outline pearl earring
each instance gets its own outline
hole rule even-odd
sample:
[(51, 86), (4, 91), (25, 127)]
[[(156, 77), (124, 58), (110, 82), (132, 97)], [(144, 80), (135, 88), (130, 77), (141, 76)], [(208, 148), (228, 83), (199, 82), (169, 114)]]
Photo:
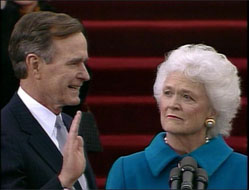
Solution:
[[(215, 120), (212, 118), (208, 118), (207, 120), (206, 118), (205, 125), (207, 128), (208, 129), (210, 129), (214, 127), (215, 125)], [(205, 138), (205, 142), (207, 143), (210, 141), (210, 137), (209, 139), (208, 134)]]
[(211, 128), (214, 127), (215, 123), (215, 120), (211, 118), (208, 118), (207, 120), (206, 118), (205, 125), (207, 128)]

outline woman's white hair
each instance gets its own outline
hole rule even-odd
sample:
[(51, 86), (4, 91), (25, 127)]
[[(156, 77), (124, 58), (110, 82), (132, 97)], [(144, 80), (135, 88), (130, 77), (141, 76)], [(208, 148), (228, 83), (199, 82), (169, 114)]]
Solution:
[(219, 134), (225, 136), (229, 136), (232, 128), (232, 121), (236, 114), (240, 106), (240, 97), (241, 93), (240, 86), (240, 81), (237, 68), (227, 59), (225, 55), (218, 53), (213, 47), (202, 44), (189, 44), (181, 46), (177, 49), (170, 52), (166, 57), (165, 61), (158, 66), (157, 75), (154, 85), (154, 96), (158, 104), (160, 104), (160, 97), (163, 91), (163, 84), (170, 72), (179, 71), (185, 74), (185, 76), (192, 80), (202, 83), (206, 90), (207, 95), (213, 108), (216, 112), (216, 123), (214, 127), (208, 131), (208, 136), (213, 137)]

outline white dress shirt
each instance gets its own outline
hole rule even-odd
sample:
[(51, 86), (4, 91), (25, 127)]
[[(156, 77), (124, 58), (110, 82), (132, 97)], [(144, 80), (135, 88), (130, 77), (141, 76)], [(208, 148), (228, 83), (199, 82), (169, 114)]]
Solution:
[(23, 102), (44, 130), (57, 147), (58, 149), (59, 147), (58, 142), (56, 138), (56, 133), (57, 131), (55, 125), (56, 119), (56, 115), (44, 106), (38, 102), (30, 96), (20, 87), (19, 88), (17, 93)]
[[(56, 138), (57, 133), (57, 129), (55, 126), (56, 119), (56, 115), (44, 106), (38, 102), (24, 91), (20, 86), (17, 92), (17, 93), (20, 98), (41, 126), (45, 131), (49, 137), (54, 143), (58, 149), (59, 151), (59, 146), (58, 142)], [(82, 189), (87, 190), (88, 188), (86, 179), (84, 174), (82, 174), (82, 175), (79, 179), (80, 184), (82, 188)], [(60, 116), (62, 118), (61, 113)]]

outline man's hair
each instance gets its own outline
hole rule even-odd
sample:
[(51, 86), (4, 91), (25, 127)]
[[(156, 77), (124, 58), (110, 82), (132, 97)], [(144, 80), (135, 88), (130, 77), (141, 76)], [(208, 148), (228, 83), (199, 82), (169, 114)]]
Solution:
[(81, 23), (77, 19), (73, 18), (66, 14), (60, 13), (56, 13), (45, 11), (41, 11), (37, 12), (34, 12), (24, 15), (16, 24), (10, 38), (9, 47), (9, 54), (15, 74), (18, 79), (23, 79), (27, 77), (27, 69), (25, 61), (27, 54), (33, 53), (42, 58), (48, 63), (51, 61), (54, 53), (53, 43), (53, 38), (65, 38), (74, 33), (83, 32), (83, 27)]

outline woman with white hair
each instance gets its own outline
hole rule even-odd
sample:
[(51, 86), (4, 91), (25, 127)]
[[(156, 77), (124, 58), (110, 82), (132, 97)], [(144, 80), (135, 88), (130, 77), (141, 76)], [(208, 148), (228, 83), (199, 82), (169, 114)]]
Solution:
[(223, 138), (229, 135), (232, 128), (231, 123), (237, 112), (240, 105), (240, 99), (241, 91), (237, 68), (227, 59), (225, 55), (219, 53), (212, 47), (202, 44), (188, 44), (170, 52), (163, 63), (159, 64), (156, 80), (154, 86), (154, 96), (157, 102), (159, 108), (162, 128), (165, 132), (158, 133), (147, 148), (143, 151), (131, 155), (120, 157), (113, 165), (109, 173), (105, 189), (213, 189), (247, 189), (247, 156), (234, 152), (232, 148), (227, 145)]

